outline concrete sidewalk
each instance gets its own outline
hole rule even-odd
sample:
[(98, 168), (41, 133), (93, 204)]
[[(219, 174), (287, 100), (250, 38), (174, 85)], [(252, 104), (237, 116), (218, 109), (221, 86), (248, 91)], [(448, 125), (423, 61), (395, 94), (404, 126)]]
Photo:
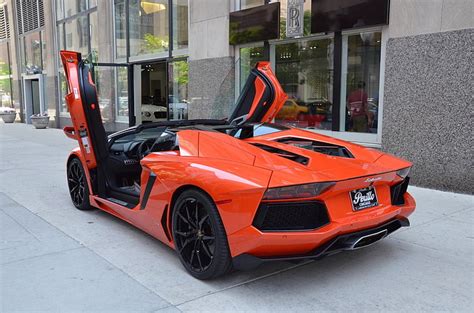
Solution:
[(0, 122), (0, 294), (1, 312), (24, 311), (139, 311), (152, 312), (207, 311), (333, 311), (427, 311), (440, 310), (473, 312), (474, 287), (474, 229), (474, 197), (413, 187), (409, 189), (417, 201), (417, 209), (411, 218), (412, 226), (394, 234), (377, 245), (356, 251), (338, 254), (319, 261), (296, 264), (288, 263), (269, 264), (251, 272), (235, 272), (219, 280), (203, 282), (194, 279), (185, 272), (174, 252), (153, 238), (125, 223), (101, 211), (82, 212), (75, 209), (69, 200), (65, 172), (65, 162), (69, 151), (77, 144), (55, 129), (35, 130), (29, 125), (19, 124), (7, 125)]

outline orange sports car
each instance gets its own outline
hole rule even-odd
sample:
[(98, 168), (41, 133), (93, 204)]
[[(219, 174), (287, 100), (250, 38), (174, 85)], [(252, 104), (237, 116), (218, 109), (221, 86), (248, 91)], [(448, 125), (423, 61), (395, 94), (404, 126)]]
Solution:
[(415, 209), (415, 201), (407, 192), (411, 163), (382, 152), (308, 131), (271, 124), (287, 97), (267, 62), (259, 62), (251, 72), (234, 111), (228, 120), (186, 120), (144, 124), (107, 136), (102, 123), (96, 90), (90, 72), (90, 67), (77, 52), (62, 51), (61, 56), (68, 82), (69, 93), (65, 96), (74, 126), (64, 128), (65, 135), (78, 141), (79, 147), (73, 150), (67, 161), (67, 179), (72, 202), (79, 209), (99, 208), (143, 230), (175, 250), (186, 270), (197, 279), (210, 279), (224, 274), (232, 268), (249, 269), (267, 261), (284, 260), (315, 259), (341, 251), (361, 248), (375, 243), (401, 227), (410, 225), (407, 218)]

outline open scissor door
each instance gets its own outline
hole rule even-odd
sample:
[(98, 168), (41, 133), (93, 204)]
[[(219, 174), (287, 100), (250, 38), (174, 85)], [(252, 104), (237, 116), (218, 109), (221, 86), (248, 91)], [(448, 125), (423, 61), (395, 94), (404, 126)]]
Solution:
[(245, 85), (237, 101), (235, 109), (229, 119), (229, 121), (236, 124), (251, 123), (258, 123), (271, 122), (275, 117), (285, 102), (287, 97), (276, 77), (270, 67), (270, 62), (258, 62), (251, 71)]
[(64, 130), (69, 137), (77, 139), (81, 151), (86, 163), (87, 169), (91, 170), (100, 167), (104, 163), (108, 156), (107, 149), (107, 136), (102, 121), (100, 110), (98, 103), (97, 92), (90, 73), (90, 66), (83, 62), (80, 53), (69, 51), (61, 51), (60, 54), (69, 88), (69, 92), (65, 97), (71, 118), (73, 127), (66, 127)]

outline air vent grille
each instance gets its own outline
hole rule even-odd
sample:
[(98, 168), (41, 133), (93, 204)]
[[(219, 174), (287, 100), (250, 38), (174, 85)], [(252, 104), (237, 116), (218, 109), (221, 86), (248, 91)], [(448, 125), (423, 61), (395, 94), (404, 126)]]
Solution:
[(4, 7), (0, 7), (0, 40), (7, 39), (11, 38), (10, 37), (10, 31), (9, 26), (8, 15), (7, 6), (2, 6)]
[(305, 202), (301, 203), (295, 202), (289, 202), (287, 203), (261, 203), (254, 219), (253, 224), (256, 228), (262, 231), (299, 231), (316, 229), (329, 223), (329, 217), (324, 203), (320, 202)]
[(262, 149), (266, 151), (295, 162), (299, 163), (303, 165), (307, 165), (309, 161), (310, 160), (306, 157), (281, 149), (275, 147), (269, 146), (262, 144), (256, 143), (252, 143), (253, 145)]
[(43, 27), (45, 22), (44, 19), (44, 4), (43, 0), (16, 0), (16, 12), (18, 27), (19, 34), (23, 34), (37, 29)]
[(287, 137), (276, 140), (278, 142), (309, 150), (320, 153), (333, 156), (349, 158), (354, 158), (351, 152), (345, 147), (329, 143), (317, 141), (309, 139), (294, 137)]

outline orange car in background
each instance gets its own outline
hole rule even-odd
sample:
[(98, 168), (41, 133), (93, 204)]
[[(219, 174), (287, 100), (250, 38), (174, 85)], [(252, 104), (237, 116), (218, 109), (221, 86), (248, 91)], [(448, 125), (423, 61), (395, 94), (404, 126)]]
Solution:
[(410, 225), (407, 218), (415, 208), (415, 201), (407, 192), (411, 163), (379, 151), (311, 132), (270, 123), (287, 99), (268, 62), (260, 62), (252, 70), (229, 120), (186, 120), (144, 124), (107, 136), (103, 126), (95, 87), (90, 74), (90, 67), (77, 52), (62, 51), (61, 56), (68, 82), (69, 93), (65, 96), (73, 125), (64, 129), (67, 136), (78, 141), (79, 147), (73, 150), (67, 161), (68, 186), (73, 204), (80, 210), (98, 208), (126, 221), (148, 233), (173, 249), (188, 272), (199, 279), (210, 279), (224, 274), (232, 268), (249, 269), (267, 261), (313, 259), (345, 250), (353, 250), (373, 244), (401, 227)]

